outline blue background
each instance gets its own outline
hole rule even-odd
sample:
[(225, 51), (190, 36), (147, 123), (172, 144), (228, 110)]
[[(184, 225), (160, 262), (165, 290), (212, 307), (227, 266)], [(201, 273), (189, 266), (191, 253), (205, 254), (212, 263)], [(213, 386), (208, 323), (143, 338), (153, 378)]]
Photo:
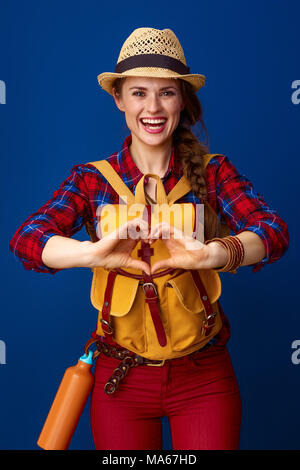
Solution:
[[(111, 97), (100, 88), (96, 78), (99, 73), (113, 70), (122, 44), (134, 29), (140, 27), (171, 28), (180, 40), (192, 73), (203, 73), (207, 78), (206, 86), (198, 92), (210, 138), (210, 152), (226, 154), (241, 172), (250, 179), (256, 189), (287, 223), (290, 235), (290, 249), (280, 260), (255, 273), (248, 267), (241, 268), (237, 275), (222, 273), (223, 289), (221, 300), (223, 308), (231, 323), (232, 337), (228, 345), (241, 389), (243, 405), (241, 449), (299, 449), (299, 407), (300, 365), (293, 364), (291, 343), (300, 338), (300, 323), (297, 296), (299, 257), (296, 241), (298, 231), (299, 141), (300, 105), (292, 103), (292, 82), (300, 79), (299, 47), (300, 1), (271, 0), (209, 1), (151, 3), (147, 2), (55, 1), (1, 1), (0, 24), (0, 79), (6, 82), (6, 105), (0, 105), (1, 192), (1, 257), (2, 261), (0, 339), (6, 343), (6, 364), (0, 365), (0, 449), (38, 449), (36, 442), (65, 369), (75, 363), (95, 326), (97, 312), (90, 304), (91, 271), (84, 268), (65, 270), (53, 275), (26, 271), (8, 249), (8, 242), (22, 222), (52, 196), (53, 192), (69, 174), (73, 165), (99, 159), (119, 149), (128, 132), (123, 116), (116, 108)], [(74, 435), (70, 449), (93, 449), (87, 405)], [(168, 422), (164, 417), (164, 449), (171, 449)], [(75, 238), (88, 239), (83, 229)]]

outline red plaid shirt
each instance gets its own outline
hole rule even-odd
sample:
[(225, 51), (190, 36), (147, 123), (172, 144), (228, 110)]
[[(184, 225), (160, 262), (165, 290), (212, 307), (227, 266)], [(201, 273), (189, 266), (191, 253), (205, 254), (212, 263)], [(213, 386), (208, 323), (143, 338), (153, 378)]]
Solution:
[[(10, 249), (17, 259), (21, 261), (25, 269), (54, 274), (60, 270), (47, 267), (42, 260), (41, 255), (46, 242), (51, 236), (56, 235), (71, 237), (83, 227), (88, 221), (93, 222), (96, 230), (97, 221), (96, 212), (99, 205), (119, 202), (118, 196), (106, 180), (95, 167), (89, 164), (79, 164), (72, 167), (70, 175), (53, 194), (52, 198), (48, 201), (36, 212), (29, 216), (17, 230), (10, 242)], [(206, 175), (206, 182), (208, 194), (208, 201), (217, 214), (224, 219), (234, 235), (246, 230), (255, 232), (262, 240), (266, 249), (266, 257), (258, 263), (252, 265), (254, 273), (267, 263), (272, 263), (280, 258), (287, 249), (289, 242), (289, 236), (286, 223), (281, 219), (275, 210), (268, 206), (260, 194), (255, 191), (250, 181), (243, 175), (239, 174), (236, 168), (226, 156), (219, 155), (212, 158), (207, 166)], [(142, 176), (130, 155), (129, 148), (131, 141), (131, 134), (125, 140), (120, 151), (114, 153), (107, 158), (113, 167), (121, 177), (130, 190), (134, 193), (136, 185)], [(173, 188), (182, 175), (182, 165), (175, 157), (173, 148), (168, 169), (162, 180), (167, 194)], [(200, 199), (190, 192), (177, 202), (192, 202), (200, 204)]]

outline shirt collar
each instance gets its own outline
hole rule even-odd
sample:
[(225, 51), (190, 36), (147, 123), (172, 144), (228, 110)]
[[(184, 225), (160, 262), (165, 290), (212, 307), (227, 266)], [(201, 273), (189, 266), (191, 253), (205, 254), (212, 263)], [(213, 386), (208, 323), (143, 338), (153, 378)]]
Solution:
[[(120, 170), (120, 174), (123, 180), (128, 187), (131, 188), (135, 186), (141, 178), (143, 174), (136, 165), (130, 153), (129, 147), (133, 138), (131, 134), (125, 138), (121, 150), (118, 155), (118, 161)], [(175, 156), (175, 150), (173, 145), (169, 162), (168, 168), (165, 174), (162, 178), (162, 181), (165, 182), (170, 175), (174, 175), (179, 179), (182, 175), (182, 167), (181, 163)]]

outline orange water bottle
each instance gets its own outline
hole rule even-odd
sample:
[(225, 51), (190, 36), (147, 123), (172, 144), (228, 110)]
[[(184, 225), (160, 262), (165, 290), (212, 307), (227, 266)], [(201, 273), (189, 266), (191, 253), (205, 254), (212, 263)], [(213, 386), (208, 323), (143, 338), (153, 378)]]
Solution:
[(94, 377), (91, 370), (92, 364), (92, 351), (89, 351), (88, 355), (85, 354), (79, 359), (77, 364), (67, 369), (63, 377), (38, 440), (37, 443), (42, 449), (49, 450), (66, 450), (69, 445), (87, 400), (94, 382)]

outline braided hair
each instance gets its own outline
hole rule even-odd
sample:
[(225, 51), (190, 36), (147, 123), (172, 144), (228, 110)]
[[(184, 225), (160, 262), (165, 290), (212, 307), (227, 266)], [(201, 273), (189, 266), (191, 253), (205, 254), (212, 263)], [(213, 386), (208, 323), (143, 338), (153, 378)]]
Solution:
[(199, 123), (207, 138), (207, 130), (204, 123), (202, 107), (200, 102), (190, 83), (179, 79), (179, 83), (182, 97), (186, 104), (184, 109), (181, 113), (179, 123), (173, 134), (173, 142), (176, 157), (182, 162), (183, 172), (190, 184), (193, 192), (201, 201), (204, 205), (204, 235), (205, 241), (219, 235), (219, 220), (216, 213), (208, 202), (207, 191), (205, 179), (205, 172), (203, 156), (209, 152), (208, 146), (200, 141), (192, 131), (191, 127)]

